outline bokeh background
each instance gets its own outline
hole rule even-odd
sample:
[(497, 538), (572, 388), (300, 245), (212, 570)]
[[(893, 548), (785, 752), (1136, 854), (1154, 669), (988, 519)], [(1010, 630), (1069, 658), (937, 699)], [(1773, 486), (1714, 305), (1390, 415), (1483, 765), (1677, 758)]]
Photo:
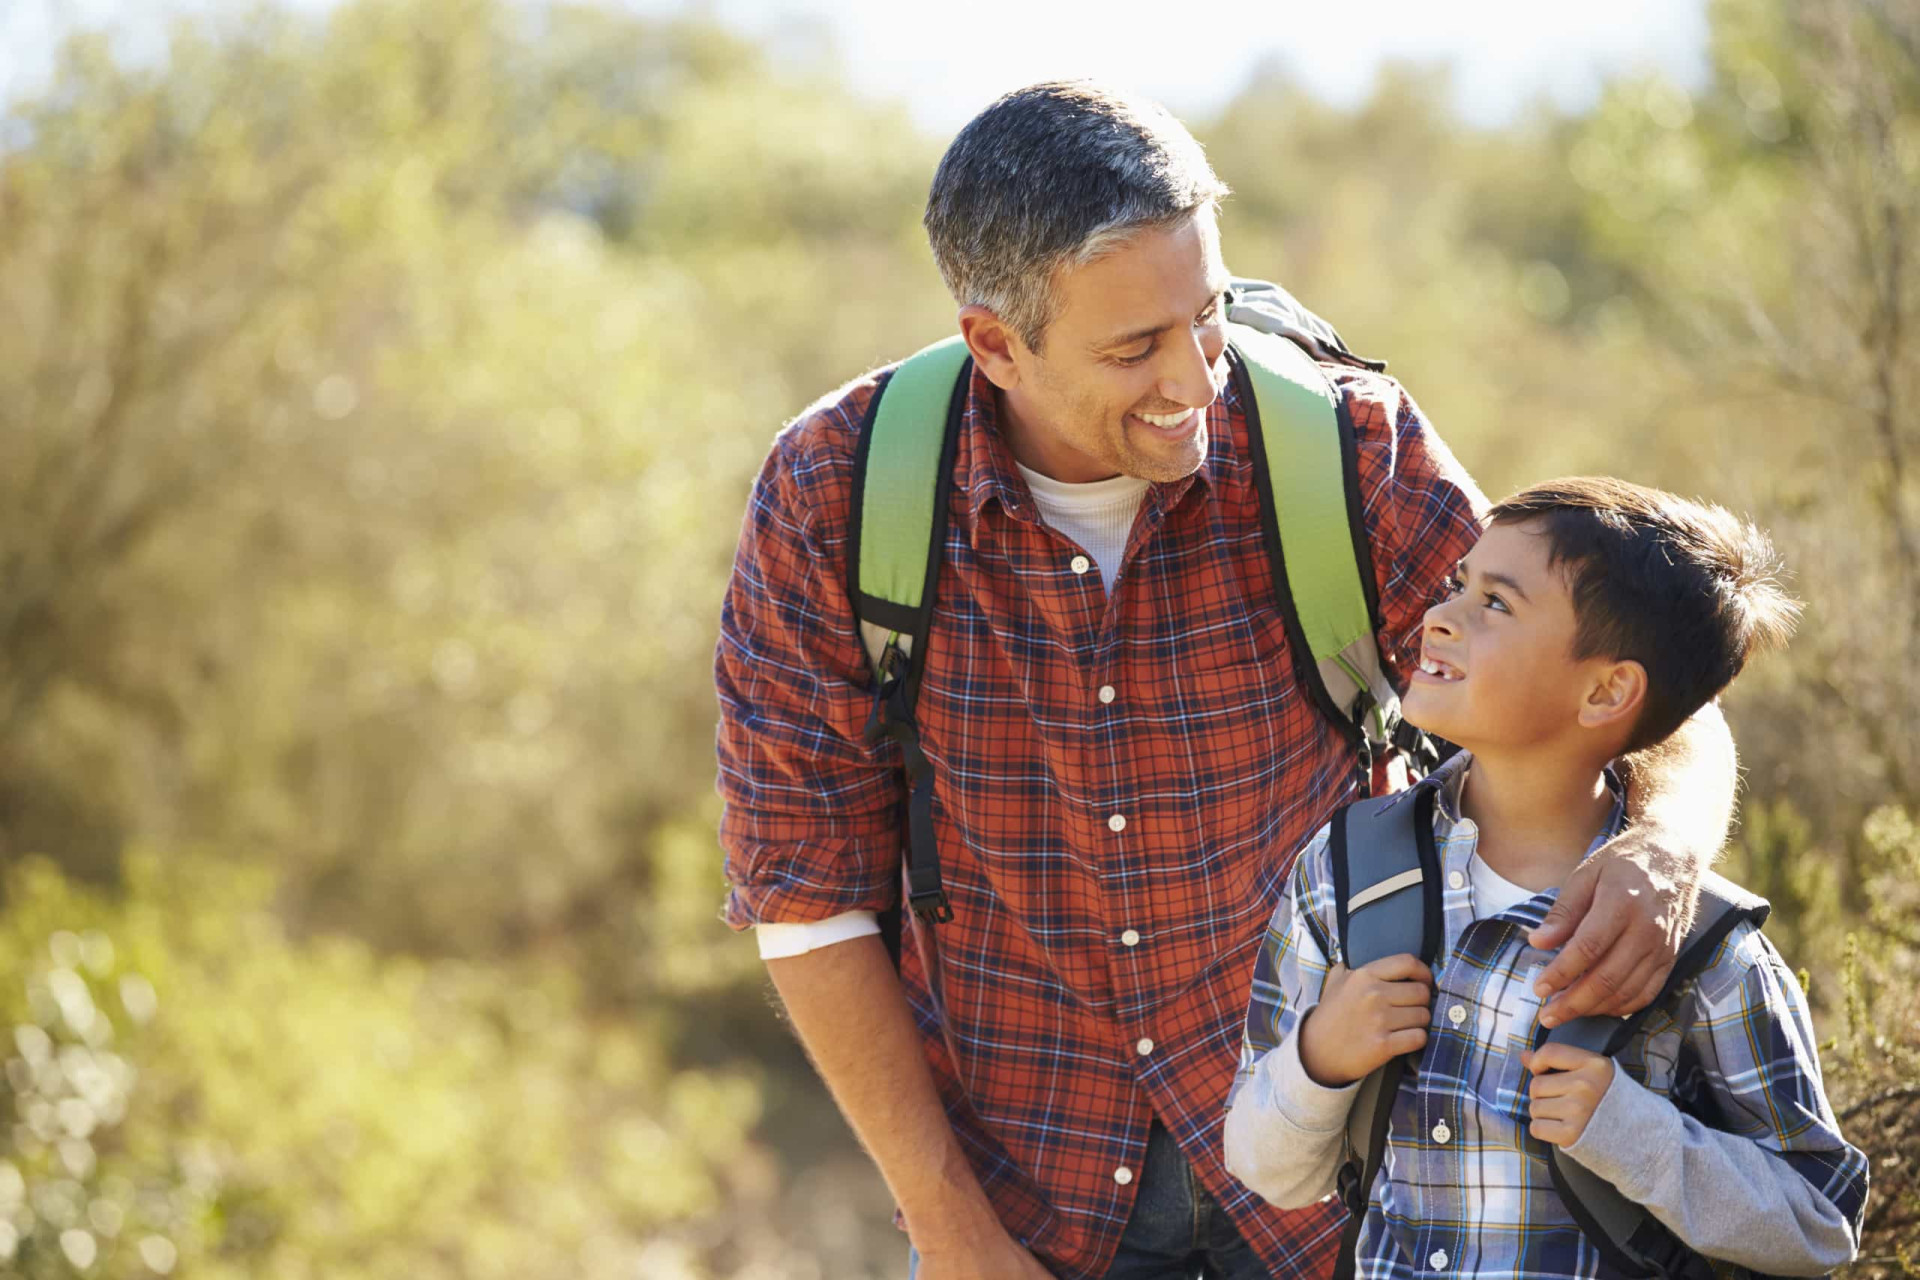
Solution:
[[(999, 83), (1102, 68), (1065, 26), (950, 37), (856, 4), (851, 24), (757, 20), (748, 5), (680, 11), (486, 0), (122, 7), (0, 0), (0, 1276), (772, 1280), (899, 1275), (905, 1251), (884, 1195), (781, 1025), (750, 942), (721, 927), (709, 670), (718, 606), (749, 481), (777, 427), (824, 390), (947, 332), (952, 316), (917, 224), (930, 172), (951, 130), (988, 97), (961, 64)], [(1772, 528), (1810, 608), (1792, 652), (1757, 664), (1727, 700), (1748, 773), (1742, 822), (1724, 866), (1776, 904), (1771, 933), (1810, 985), (1836, 1104), (1876, 1162), (1865, 1275), (1915, 1275), (1920, 1244), (1920, 694), (1920, 4), (1912, 0), (1723, 0), (1642, 7), (1655, 59), (1590, 17), (1528, 74), (1422, 60), (1418, 11), (1454, 11), (1473, 44), (1471, 4), (1300, 16), (1320, 43), (1289, 50), (1283, 6), (1226, 6), (1203, 43), (1240, 50), (1196, 71), (1161, 13), (1090, 17), (1169, 57), (1132, 81), (1181, 108), (1231, 185), (1224, 243), (1236, 271), (1279, 279), (1400, 376), (1490, 493), (1576, 469), (1609, 471), (1733, 504)]]

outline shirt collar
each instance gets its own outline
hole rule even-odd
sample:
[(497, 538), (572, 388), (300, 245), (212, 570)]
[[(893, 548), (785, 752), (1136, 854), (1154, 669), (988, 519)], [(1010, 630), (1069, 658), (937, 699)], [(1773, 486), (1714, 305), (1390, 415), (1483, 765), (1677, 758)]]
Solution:
[[(1433, 820), (1447, 887), (1442, 893), (1446, 909), (1446, 954), (1451, 954), (1462, 932), (1474, 923), (1470, 894), (1470, 860), (1477, 848), (1479, 831), (1461, 812), (1460, 803), (1472, 762), (1471, 753), (1462, 749), (1431, 773), (1428, 780), (1438, 786)], [(1581, 859), (1582, 864), (1627, 827), (1624, 786), (1611, 766), (1603, 774), (1614, 800), (1609, 816)], [(1558, 896), (1560, 887), (1552, 887), (1487, 918), (1509, 922), (1528, 930), (1540, 925)]]
[[(1465, 784), (1472, 765), (1472, 753), (1461, 748), (1427, 776), (1426, 782), (1438, 787), (1436, 814), (1450, 826), (1464, 820), (1461, 808)], [(1603, 779), (1614, 800), (1608, 819), (1588, 856), (1604, 843), (1622, 832), (1627, 824), (1624, 804), (1625, 796), (1624, 786), (1613, 766), (1608, 766), (1603, 772)]]
[(966, 493), (969, 528), (976, 527), (986, 503), (996, 499), (1013, 518), (1030, 522), (1037, 519), (1037, 512), (1025, 480), (1019, 474), (1010, 449), (1000, 429), (998, 404), (994, 386), (976, 364), (968, 365), (971, 372), (967, 403), (963, 412), (959, 470)]

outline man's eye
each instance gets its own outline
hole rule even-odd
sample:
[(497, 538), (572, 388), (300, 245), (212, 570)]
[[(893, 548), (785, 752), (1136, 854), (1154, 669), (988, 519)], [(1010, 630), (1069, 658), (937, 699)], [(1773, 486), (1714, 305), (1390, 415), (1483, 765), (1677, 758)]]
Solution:
[(1196, 320), (1196, 324), (1204, 327), (1214, 324), (1218, 319), (1220, 311), (1220, 301), (1217, 297), (1213, 304), (1208, 307)]
[(1154, 344), (1150, 344), (1137, 355), (1115, 357), (1117, 363), (1124, 365), (1137, 365), (1142, 363), (1152, 355), (1156, 348)]

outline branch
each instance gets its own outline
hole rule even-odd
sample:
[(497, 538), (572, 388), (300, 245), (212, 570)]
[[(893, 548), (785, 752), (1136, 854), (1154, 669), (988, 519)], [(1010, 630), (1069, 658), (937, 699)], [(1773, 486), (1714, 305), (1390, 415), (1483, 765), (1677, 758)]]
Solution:
[(1841, 1121), (1845, 1121), (1860, 1113), (1887, 1101), (1908, 1097), (1920, 1097), (1920, 1083), (1913, 1083), (1890, 1088), (1852, 1105), (1841, 1112), (1838, 1117)]

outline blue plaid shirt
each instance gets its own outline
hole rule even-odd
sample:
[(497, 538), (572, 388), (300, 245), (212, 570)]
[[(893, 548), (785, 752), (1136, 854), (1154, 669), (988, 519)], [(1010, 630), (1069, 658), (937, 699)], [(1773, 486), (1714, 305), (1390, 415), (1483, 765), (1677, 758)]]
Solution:
[[(1745, 922), (1730, 933), (1701, 975), (1672, 993), (1615, 1061), (1614, 1081), (1579, 1140), (1565, 1151), (1646, 1206), (1696, 1250), (1754, 1270), (1803, 1274), (1828, 1269), (1853, 1256), (1866, 1194), (1866, 1158), (1843, 1140), (1825, 1095), (1805, 999), (1796, 980), (1764, 935)], [(1427, 1044), (1394, 1101), (1382, 1171), (1372, 1188), (1356, 1252), (1358, 1277), (1485, 1275), (1596, 1277), (1614, 1274), (1575, 1222), (1550, 1180), (1547, 1144), (1528, 1134), (1528, 1077), (1519, 1055), (1533, 1043), (1541, 1001), (1531, 988), (1552, 954), (1528, 946), (1527, 933), (1543, 921), (1557, 889), (1477, 919), (1469, 865), (1479, 833), (1457, 808), (1470, 759), (1464, 752), (1443, 767), (1434, 823), (1442, 862), (1444, 931)], [(1344, 1151), (1344, 1127), (1356, 1088), (1327, 1089), (1300, 1069), (1295, 1028), (1319, 998), (1338, 946), (1326, 829), (1305, 847), (1259, 953), (1226, 1137), (1229, 1171), (1284, 1204), (1330, 1193)], [(1619, 805), (1589, 855), (1617, 830), (1623, 819)]]

